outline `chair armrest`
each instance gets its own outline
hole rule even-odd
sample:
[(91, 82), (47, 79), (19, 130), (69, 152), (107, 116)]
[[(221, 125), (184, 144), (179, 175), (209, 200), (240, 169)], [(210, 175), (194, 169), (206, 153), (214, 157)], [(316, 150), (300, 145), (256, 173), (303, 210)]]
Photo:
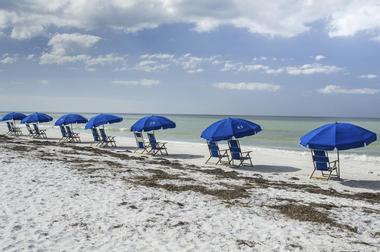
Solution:
[(253, 151), (243, 151), (245, 152), (240, 152), (243, 154), (249, 154)]
[(328, 162), (331, 164), (335, 164), (339, 162), (339, 160), (336, 160)]

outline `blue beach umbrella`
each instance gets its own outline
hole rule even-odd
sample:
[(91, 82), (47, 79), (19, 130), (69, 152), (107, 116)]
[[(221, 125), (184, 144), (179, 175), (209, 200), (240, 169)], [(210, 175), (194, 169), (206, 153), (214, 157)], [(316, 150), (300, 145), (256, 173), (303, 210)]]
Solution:
[(55, 126), (60, 126), (64, 125), (73, 124), (87, 123), (88, 121), (86, 118), (79, 114), (67, 114), (62, 116), (55, 122)]
[(147, 116), (140, 119), (133, 124), (131, 128), (131, 131), (135, 131), (139, 132), (144, 131), (149, 131), (162, 129), (175, 128), (176, 126), (175, 122), (174, 122), (167, 118), (162, 116), (157, 116), (151, 115), (153, 116)]
[(26, 116), (25, 114), (18, 112), (11, 112), (6, 114), (5, 114), (0, 121), (19, 120), (21, 120), (25, 118)]
[(364, 147), (368, 145), (377, 140), (376, 134), (368, 130), (353, 124), (347, 123), (340, 123), (336, 122), (336, 123), (327, 124), (320, 127), (311, 131), (305, 135), (300, 138), (300, 144), (308, 148), (312, 149), (325, 150), (327, 151), (336, 149), (337, 151), (342, 150), (346, 150), (355, 148)]
[(207, 140), (216, 141), (222, 140), (226, 140), (230, 139), (234, 137), (239, 138), (256, 134), (262, 130), (260, 126), (250, 121), (244, 119), (236, 118), (226, 118), (216, 122), (212, 124), (208, 127), (202, 132), (201, 137)]
[(111, 124), (119, 122), (120, 122), (124, 119), (122, 117), (111, 114), (100, 114), (96, 116), (89, 119), (89, 120), (85, 126), (85, 129), (89, 129), (103, 125), (107, 124)]
[(44, 113), (37, 112), (30, 114), (23, 119), (22, 118), (21, 123), (25, 124), (34, 123), (38, 123), (49, 122), (53, 120), (53, 118), (49, 115), (48, 115)]

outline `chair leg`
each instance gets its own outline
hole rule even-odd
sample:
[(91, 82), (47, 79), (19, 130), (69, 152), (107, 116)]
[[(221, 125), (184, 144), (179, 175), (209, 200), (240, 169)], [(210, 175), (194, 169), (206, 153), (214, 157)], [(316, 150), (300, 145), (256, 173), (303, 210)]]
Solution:
[(251, 158), (249, 154), (248, 155), (251, 166), (252, 167), (253, 167), (253, 163)]
[(333, 170), (330, 170), (329, 174), (328, 175), (327, 180), (329, 180), (331, 176)]
[(311, 179), (313, 176), (316, 170), (315, 167), (312, 173), (309, 178)]
[(208, 162), (212, 157), (211, 156), (206, 160), (205, 164), (209, 163)]

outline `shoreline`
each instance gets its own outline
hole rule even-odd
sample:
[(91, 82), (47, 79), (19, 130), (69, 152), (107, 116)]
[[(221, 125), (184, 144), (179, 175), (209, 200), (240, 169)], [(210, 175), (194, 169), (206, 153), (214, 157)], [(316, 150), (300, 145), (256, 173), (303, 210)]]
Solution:
[[(310, 152), (310, 150), (300, 145), (299, 144), (299, 148), (271, 146), (262, 146), (251, 144), (242, 143), (242, 148), (246, 148), (248, 150), (276, 151), (282, 151), (285, 153), (289, 153), (303, 155), (308, 155)], [(364, 148), (358, 148), (359, 152), (350, 150), (340, 152), (340, 156), (347, 159), (357, 160), (373, 162), (380, 162), (380, 153), (377, 155), (372, 154), (374, 153), (361, 153), (360, 149), (364, 152)], [(136, 147), (135, 140), (132, 133), (129, 129), (123, 130), (108, 129), (108, 134), (116, 137), (116, 142), (119, 139), (122, 144), (128, 144), (128, 147)], [(158, 135), (159, 140), (162, 141), (180, 145), (187, 144), (192, 145), (207, 146), (206, 141), (202, 139), (198, 141), (184, 140), (174, 140), (171, 138), (162, 138)], [(59, 130), (56, 126), (40, 124), (40, 129), (47, 129), (48, 137), (53, 138), (60, 138), (61, 134)], [(76, 128), (74, 124), (74, 131), (78, 132), (86, 141), (92, 141), (92, 136), (88, 130), (84, 130), (82, 127)], [(0, 134), (5, 134), (6, 129), (4, 125), (0, 124)], [(221, 141), (220, 146), (228, 147), (225, 141)], [(124, 136), (117, 134), (111, 134), (115, 132), (121, 132), (125, 133)], [(23, 133), (26, 134), (26, 129), (22, 126)], [(366, 148), (372, 148), (370, 146)], [(334, 153), (335, 151), (330, 152)], [(22, 137), (26, 137), (25, 135)]]

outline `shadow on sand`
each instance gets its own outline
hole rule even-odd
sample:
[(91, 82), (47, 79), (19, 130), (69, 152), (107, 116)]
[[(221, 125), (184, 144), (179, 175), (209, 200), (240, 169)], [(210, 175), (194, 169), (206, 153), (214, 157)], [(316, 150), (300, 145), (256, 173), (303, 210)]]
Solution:
[(253, 167), (249, 166), (242, 166), (236, 169), (247, 171), (257, 172), (268, 173), (280, 173), (295, 172), (301, 170), (301, 169), (289, 166), (280, 166), (262, 165), (254, 165)]
[(170, 155), (165, 156), (169, 158), (182, 159), (196, 159), (205, 157), (201, 155), (200, 155), (184, 154), (168, 154)]
[(370, 189), (375, 190), (380, 190), (380, 180), (342, 180), (340, 183), (345, 186), (346, 186), (354, 188)]

